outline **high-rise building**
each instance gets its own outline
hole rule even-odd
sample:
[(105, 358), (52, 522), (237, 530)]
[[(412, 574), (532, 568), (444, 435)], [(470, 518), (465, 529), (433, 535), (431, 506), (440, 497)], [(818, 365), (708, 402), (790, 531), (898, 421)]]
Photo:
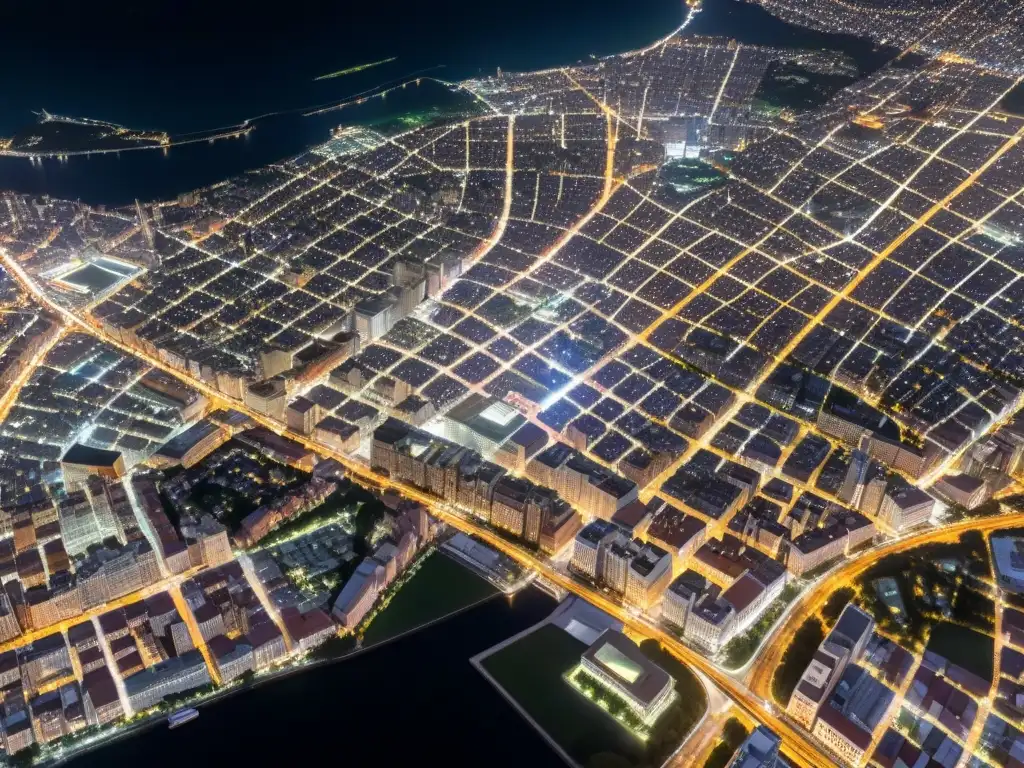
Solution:
[(693, 570), (687, 570), (674, 579), (665, 591), (662, 606), (661, 618), (677, 629), (685, 632), (689, 616), (695, 604), (708, 592), (711, 585), (707, 578)]
[(619, 532), (606, 548), (602, 570), (602, 581), (604, 585), (621, 594), (625, 594), (628, 581), (629, 566), (640, 551), (641, 543), (634, 541)]
[(867, 480), (870, 463), (870, 458), (865, 452), (858, 450), (853, 450), (851, 458), (844, 481), (837, 494), (838, 498), (851, 507), (858, 508)]
[(642, 547), (628, 568), (624, 600), (645, 610), (656, 602), (672, 579), (672, 557), (665, 550), (649, 543)]
[(879, 475), (868, 480), (862, 492), (858, 508), (862, 513), (871, 517), (877, 516), (880, 509), (887, 485), (886, 479), (884, 475)]
[(917, 488), (910, 486), (891, 487), (884, 495), (878, 515), (879, 520), (893, 530), (899, 533), (926, 522), (930, 519), (936, 501), (928, 494)]
[(618, 534), (618, 528), (610, 521), (595, 520), (584, 527), (575, 537), (570, 565), (571, 569), (595, 582), (600, 581), (603, 575), (603, 567), (604, 551), (611, 542)]
[(781, 738), (765, 726), (758, 726), (746, 739), (728, 764), (728, 768), (775, 768), (778, 763), (781, 742)]

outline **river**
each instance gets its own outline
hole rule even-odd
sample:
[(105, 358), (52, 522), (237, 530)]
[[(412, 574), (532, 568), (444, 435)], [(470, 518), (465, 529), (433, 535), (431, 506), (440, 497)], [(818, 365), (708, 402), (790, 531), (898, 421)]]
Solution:
[[(24, 158), (0, 157), (0, 188), (110, 206), (165, 199), (289, 157), (327, 139), (331, 128), (339, 124), (374, 123), (401, 116), (458, 109), (464, 98), (428, 80), (356, 107), (305, 118), (298, 109), (340, 100), (374, 86), (419, 71), (452, 81), (492, 71), (499, 65), (508, 70), (530, 70), (638, 48), (664, 35), (682, 22), (684, 5), (678, 0), (523, 0), (514, 6), (486, 6), (467, 0), (415, 4), (408, 0), (366, 5), (358, 24), (344, 24), (312, 0), (294, 0), (277, 40), (266, 25), (253, 28), (251, 18), (230, 38), (199, 37), (175, 47), (160, 37), (149, 49), (139, 45), (95, 47), (91, 56), (61, 47), (24, 50), (17, 69), (0, 70), (0, 131), (12, 132), (31, 118), (29, 107), (45, 106), (50, 112), (111, 120), (134, 128), (163, 129), (175, 134), (230, 125), (271, 111), (279, 114), (259, 120), (247, 137), (154, 150), (31, 161)], [(885, 55), (860, 38), (811, 32), (777, 19), (756, 5), (738, 0), (706, 0), (686, 34), (723, 35), (751, 44), (827, 48), (846, 51), (866, 73), (884, 64)], [(392, 57), (396, 59), (343, 77), (315, 80), (323, 74)], [(220, 50), (220, 58), (198, 55), (190, 46)], [(229, 27), (233, 21), (202, 17), (205, 23)], [(263, 36), (265, 49), (246, 41)], [(327, 16), (311, 22), (314, 7)]]
[(552, 598), (532, 587), (517, 594), (512, 602), (500, 597), (428, 628), (343, 661), (318, 667), (239, 693), (200, 708), (200, 718), (172, 731), (161, 722), (144, 731), (82, 755), (68, 763), (74, 768), (105, 768), (112, 765), (143, 765), (149, 768), (248, 766), (339, 765), (409, 766), (419, 764), (500, 768), (564, 768), (562, 761), (471, 665), (468, 658), (545, 618), (556, 607)]

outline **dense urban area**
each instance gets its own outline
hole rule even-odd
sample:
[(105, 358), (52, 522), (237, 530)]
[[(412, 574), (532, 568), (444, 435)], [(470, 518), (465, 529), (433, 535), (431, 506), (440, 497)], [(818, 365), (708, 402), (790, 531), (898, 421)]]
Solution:
[[(999, 0), (756, 0), (776, 17), (817, 30), (862, 36), (892, 49), (889, 64), (866, 74), (843, 52), (762, 47), (687, 33), (695, 2), (678, 31), (644, 49), (542, 72), (502, 73), (455, 84), (481, 111), (401, 131), (339, 126), (328, 141), (290, 159), (169, 200), (113, 208), (0, 192), (0, 743), (10, 765), (53, 762), (155, 721), (183, 727), (211, 698), (353, 654), (499, 595), (540, 588), (560, 600), (551, 617), (471, 659), (474, 667), (568, 764), (582, 768), (838, 766), (893, 768), (1024, 767), (1024, 123), (1024, 3)], [(832, 82), (824, 98), (785, 102), (767, 81)]]

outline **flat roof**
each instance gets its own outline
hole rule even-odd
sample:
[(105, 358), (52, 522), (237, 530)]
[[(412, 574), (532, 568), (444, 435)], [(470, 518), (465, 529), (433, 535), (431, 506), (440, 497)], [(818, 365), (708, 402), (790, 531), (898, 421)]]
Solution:
[(694, 516), (688, 516), (672, 505), (667, 505), (655, 515), (647, 532), (648, 538), (654, 538), (674, 549), (681, 549), (694, 537), (707, 527), (704, 521)]
[(582, 658), (606, 671), (609, 675), (618, 680), (635, 700), (648, 704), (655, 700), (667, 686), (672, 685), (672, 679), (668, 673), (648, 659), (646, 655), (630, 640), (622, 633), (613, 629), (606, 629), (584, 653)]
[(829, 638), (837, 634), (848, 639), (855, 644), (866, 632), (870, 631), (873, 621), (869, 615), (854, 605), (848, 604), (844, 609), (838, 621), (831, 631)]
[(166, 442), (156, 451), (157, 455), (176, 460), (182, 459), (189, 450), (206, 438), (223, 428), (207, 419), (203, 419)]
[(112, 467), (121, 456), (121, 452), (95, 448), (79, 443), (75, 443), (68, 450), (61, 459), (62, 463), (78, 464), (82, 465)]
[(474, 393), (448, 411), (444, 417), (462, 424), (485, 437), (495, 442), (503, 441), (520, 429), (526, 422), (525, 418), (513, 407), (495, 398)]
[(752, 574), (746, 573), (734, 582), (722, 595), (723, 599), (732, 605), (737, 614), (745, 609), (764, 592), (765, 588)]

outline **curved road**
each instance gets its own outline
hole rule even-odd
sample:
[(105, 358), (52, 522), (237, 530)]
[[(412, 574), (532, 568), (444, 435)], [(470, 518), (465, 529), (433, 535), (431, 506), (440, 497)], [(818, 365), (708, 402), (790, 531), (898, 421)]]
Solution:
[(854, 579), (884, 557), (913, 549), (926, 544), (952, 542), (957, 540), (961, 534), (970, 531), (986, 533), (999, 529), (1024, 525), (1024, 512), (967, 520), (932, 529), (888, 543), (872, 551), (868, 556), (845, 562), (812, 590), (800, 596), (785, 623), (778, 628), (775, 634), (762, 649), (746, 677), (746, 681), (750, 689), (766, 700), (770, 700), (770, 685), (773, 672), (797, 630), (807, 618), (818, 612), (832, 593), (838, 588), (851, 584)]
[[(567, 590), (582, 597), (642, 634), (657, 639), (681, 661), (703, 672), (748, 716), (774, 730), (783, 739), (783, 752), (792, 765), (813, 768), (834, 764), (834, 760), (814, 743), (807, 733), (776, 715), (776, 709), (764, 698), (656, 625), (610, 600), (603, 594), (577, 582), (556, 570), (546, 561), (453, 512), (438, 499), (412, 486), (396, 483), (333, 449), (292, 431), (285, 426), (212, 388), (203, 381), (109, 335), (105, 331), (50, 299), (10, 254), (0, 246), (0, 262), (40, 302), (85, 331), (102, 339), (111, 345), (172, 375), (210, 397), (214, 403), (221, 403), (244, 413), (268, 428), (335, 459), (353, 475), (380, 485), (393, 485), (405, 495), (423, 503), (438, 517), (464, 532), (474, 535)], [(968, 530), (990, 530), (1024, 523), (1024, 513), (959, 523), (906, 538), (875, 551), (871, 561), (853, 561), (843, 566), (811, 594), (807, 595), (752, 671), (755, 691), (765, 691), (764, 679), (771, 676), (764, 670), (772, 670), (791, 632), (789, 628), (817, 609), (827, 596), (825, 586), (836, 587), (866, 569), (876, 558), (926, 543), (948, 539)]]

